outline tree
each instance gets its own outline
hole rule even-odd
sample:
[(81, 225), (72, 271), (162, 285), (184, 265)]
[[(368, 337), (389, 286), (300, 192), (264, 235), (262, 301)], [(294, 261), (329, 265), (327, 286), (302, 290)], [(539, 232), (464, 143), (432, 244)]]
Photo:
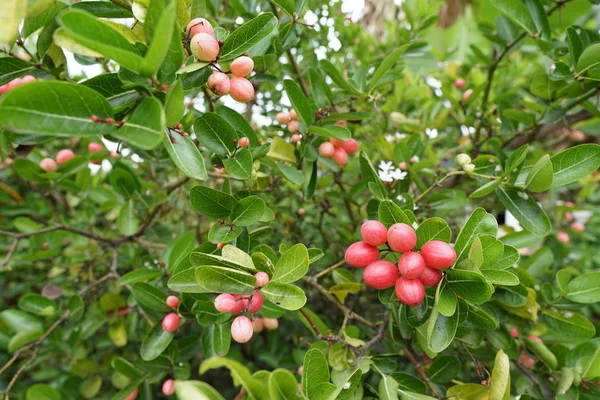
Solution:
[(109, 1), (7, 0), (0, 7), (0, 178), (0, 385), (6, 398), (105, 399), (162, 398), (173, 394), (180, 399), (420, 399), (597, 398), (600, 385), (600, 345), (596, 332), (600, 294), (600, 259), (597, 255), (600, 147), (597, 143), (600, 45), (595, 0), (509, 0), (368, 2), (361, 17), (344, 13), (350, 2), (321, 1), (113, 0)]

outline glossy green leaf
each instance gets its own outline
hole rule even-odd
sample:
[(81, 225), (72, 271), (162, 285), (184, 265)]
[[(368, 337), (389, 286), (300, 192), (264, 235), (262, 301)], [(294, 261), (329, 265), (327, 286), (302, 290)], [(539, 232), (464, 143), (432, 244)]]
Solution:
[(491, 0), (492, 4), (507, 17), (511, 20), (532, 35), (535, 31), (534, 28), (534, 24), (530, 14), (527, 8), (523, 3), (519, 1), (505, 0)]
[(451, 316), (447, 317), (439, 313), (437, 306), (434, 306), (429, 319), (427, 327), (427, 340), (429, 349), (437, 353), (441, 352), (451, 344), (455, 336), (459, 323), (459, 319), (460, 309)]
[(457, 254), (457, 260), (459, 261), (467, 257), (471, 244), (478, 234), (489, 234), (496, 235), (497, 231), (497, 220), (483, 208), (477, 208), (472, 213), (460, 232), (455, 242), (454, 248)]
[(46, 384), (42, 384), (38, 383), (30, 386), (27, 390), (25, 394), (25, 400), (61, 400), (62, 398), (60, 392), (56, 389)]
[(334, 125), (327, 125), (323, 126), (308, 126), (308, 132), (316, 135), (331, 138), (335, 138), (341, 140), (347, 140), (351, 138), (350, 131), (346, 128)]
[(192, 179), (205, 180), (208, 176), (203, 156), (188, 135), (188, 137), (172, 133), (174, 140), (171, 140), (168, 131), (165, 130), (162, 141), (164, 146), (175, 165), (176, 165), (183, 174)]
[(190, 192), (190, 199), (193, 206), (200, 212), (208, 216), (220, 218), (230, 215), (237, 201), (233, 196), (215, 189), (204, 186), (194, 186)]
[(256, 196), (250, 196), (243, 199), (239, 200), (233, 208), (231, 214), (231, 219), (232, 223), (239, 227), (252, 225), (258, 221), (261, 218), (265, 211), (265, 201)]
[(166, 304), (167, 293), (158, 288), (145, 282), (139, 282), (132, 285), (132, 292), (137, 302), (144, 306), (156, 311), (166, 312), (170, 309)]
[(360, 91), (341, 74), (338, 70), (329, 60), (322, 59), (319, 64), (321, 68), (333, 81), (338, 87), (347, 91), (352, 95), (361, 95)]
[(207, 400), (225, 400), (225, 398), (220, 395), (218, 391), (208, 384), (200, 381), (180, 380), (178, 378), (175, 382), (175, 392), (179, 400), (194, 400), (198, 399)]
[(0, 85), (7, 83), (14, 79), (22, 76), (29, 73), (34, 70), (33, 65), (25, 61), (15, 57), (4, 57), (0, 59)]
[(272, 278), (272, 282), (289, 283), (295, 282), (305, 276), (308, 270), (309, 262), (309, 256), (307, 248), (302, 244), (296, 244), (290, 248), (284, 253), (276, 264)]
[(508, 356), (501, 350), (499, 350), (496, 355), (494, 365), (490, 379), (489, 394), (489, 400), (508, 400), (510, 395), (510, 361)]
[(519, 279), (516, 275), (511, 272), (503, 270), (482, 270), (483, 275), (488, 282), (494, 285), (511, 286), (515, 286), (520, 283)]
[(388, 228), (392, 225), (396, 223), (404, 223), (412, 226), (411, 222), (401, 208), (390, 200), (385, 200), (380, 203), (378, 209), (379, 220)]
[(155, 324), (144, 338), (141, 345), (140, 354), (143, 360), (150, 361), (156, 359), (169, 346), (175, 335), (164, 330), (160, 324)]
[(200, 370), (199, 372), (201, 375), (212, 369), (224, 367), (230, 370), (233, 379), (236, 385), (241, 385), (250, 399), (257, 400), (267, 399), (266, 395), (267, 390), (266, 385), (252, 377), (249, 371), (245, 366), (238, 362), (227, 358), (214, 357), (203, 362), (200, 366)]
[(386, 56), (382, 62), (378, 65), (369, 82), (369, 86), (371, 89), (376, 87), (378, 83), (395, 63), (399, 57), (403, 55), (408, 48), (410, 44), (406, 44), (396, 49)]
[(526, 181), (525, 188), (533, 192), (544, 192), (552, 187), (553, 179), (553, 167), (549, 155), (545, 155), (537, 161), (528, 173)]
[(247, 148), (243, 148), (236, 153), (232, 158), (227, 158), (223, 159), (223, 164), (228, 174), (235, 178), (240, 179), (246, 179), (250, 177), (252, 173), (253, 169), (253, 160), (251, 151)]
[(454, 356), (441, 356), (435, 358), (433, 362), (429, 367), (427, 374), (432, 381), (436, 383), (443, 384), (449, 383), (457, 376), (459, 376), (461, 369), (461, 362)]
[(543, 317), (543, 321), (547, 326), (549, 331), (543, 336), (551, 341), (558, 341), (570, 343), (588, 340), (595, 334), (595, 327), (587, 318), (580, 314), (572, 311), (561, 311), (553, 309), (547, 309), (542, 312)]
[(553, 187), (560, 187), (576, 181), (597, 170), (600, 166), (600, 145), (596, 144), (581, 144), (583, 145), (574, 146), (555, 155), (551, 158), (554, 174)]
[(0, 320), (9, 330), (13, 332), (17, 332), (39, 330), (43, 328), (40, 320), (36, 317), (26, 312), (14, 309), (8, 309), (0, 312)]
[(248, 294), (252, 293), (256, 285), (256, 278), (252, 275), (246, 272), (224, 267), (219, 267), (205, 266), (196, 269), (196, 280), (205, 292), (221, 293), (225, 292), (239, 294)]
[(166, 96), (164, 106), (166, 118), (166, 126), (173, 126), (177, 125), (183, 116), (185, 111), (184, 96), (183, 90), (183, 86), (180, 80), (176, 80), (175, 83), (170, 86)]
[(26, 15), (27, 7), (27, 0), (7, 0), (0, 3), (0, 45), (9, 45), (16, 38), (19, 26), (21, 22)]
[(124, 206), (120, 210), (117, 220), (117, 226), (120, 233), (126, 236), (130, 236), (135, 234), (139, 226), (139, 219), (137, 218), (134, 206), (134, 200), (128, 200)]
[(499, 187), (496, 191), (497, 196), (504, 205), (515, 217), (525, 229), (539, 236), (546, 236), (551, 232), (552, 226), (548, 217), (536, 201), (525, 192), (514, 188), (504, 187)]
[(298, 385), (296, 379), (292, 373), (285, 369), (277, 369), (270, 373), (268, 381), (269, 398), (275, 400), (292, 400), (301, 399), (301, 397), (297, 395)]
[(220, 155), (232, 155), (236, 147), (235, 140), (237, 140), (237, 135), (230, 123), (218, 114), (214, 113), (205, 113), (194, 122), (194, 130), (201, 144), (213, 152)]
[(591, 272), (579, 276), (569, 282), (566, 289), (566, 295), (569, 300), (579, 303), (589, 304), (593, 303), (600, 302), (600, 272)]
[(248, 21), (231, 33), (225, 40), (221, 48), (220, 53), (221, 60), (225, 61), (233, 59), (249, 50), (273, 32), (277, 28), (278, 20), (272, 13), (264, 13)]
[(485, 280), (484, 276), (477, 272), (457, 269), (447, 270), (447, 280), (449, 288), (459, 297), (464, 299), (473, 304), (481, 304), (489, 300), (493, 292), (493, 287)]
[(434, 217), (425, 220), (420, 224), (416, 230), (417, 240), (416, 248), (420, 248), (427, 242), (433, 240), (439, 240), (448, 243), (452, 240), (452, 233), (446, 221), (438, 217)]
[(13, 353), (18, 350), (27, 345), (32, 343), (41, 338), (44, 333), (44, 331), (40, 329), (35, 329), (33, 330), (27, 330), (21, 331), (12, 336), (9, 342), (7, 347), (8, 353)]
[(290, 100), (293, 107), (296, 111), (298, 115), (299, 121), (303, 123), (306, 128), (314, 121), (314, 114), (312, 110), (308, 100), (302, 91), (299, 85), (295, 81), (288, 79), (283, 81), (284, 88)]
[(308, 398), (312, 398), (320, 384), (328, 383), (330, 378), (330, 372), (327, 360), (321, 351), (315, 348), (306, 351), (303, 363), (302, 388), (302, 393)]
[(304, 306), (306, 302), (306, 296), (302, 290), (294, 285), (272, 281), (262, 288), (261, 292), (264, 298), (272, 302), (276, 305), (287, 310), (296, 310)]
[(46, 297), (32, 293), (30, 293), (25, 295), (20, 298), (18, 304), (21, 309), (27, 312), (41, 316), (49, 316), (53, 315), (56, 311), (57, 307), (56, 302)]

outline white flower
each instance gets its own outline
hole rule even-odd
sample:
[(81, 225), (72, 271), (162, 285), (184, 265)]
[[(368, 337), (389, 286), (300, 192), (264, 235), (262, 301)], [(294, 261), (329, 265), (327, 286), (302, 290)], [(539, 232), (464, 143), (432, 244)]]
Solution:
[(389, 134), (388, 135), (384, 135), (386, 136), (384, 137), (386, 141), (391, 143), (391, 142), (395, 141), (395, 137), (393, 135)]
[(403, 180), (406, 176), (408, 172), (404, 172), (399, 168), (394, 168), (392, 161), (381, 161), (378, 167), (379, 169), (378, 174), (380, 179), (384, 182), (393, 182), (399, 180)]
[(442, 82), (433, 77), (429, 76), (425, 78), (425, 80), (427, 84), (431, 87), (435, 89), (440, 89), (442, 86)]
[(394, 180), (404, 180), (407, 175), (407, 172), (403, 172), (401, 169), (397, 168), (391, 174)]
[(431, 129), (427, 128), (425, 131), (426, 135), (431, 139), (433, 139), (437, 138), (438, 134), (438, 130), (436, 129)]
[(415, 163), (419, 161), (420, 159), (420, 157), (416, 155), (412, 156), (414, 157), (411, 157), (410, 161), (411, 163)]
[(387, 172), (392, 169), (393, 169), (393, 165), (392, 161), (387, 162), (385, 161), (381, 161), (379, 165), (379, 169), (385, 172)]

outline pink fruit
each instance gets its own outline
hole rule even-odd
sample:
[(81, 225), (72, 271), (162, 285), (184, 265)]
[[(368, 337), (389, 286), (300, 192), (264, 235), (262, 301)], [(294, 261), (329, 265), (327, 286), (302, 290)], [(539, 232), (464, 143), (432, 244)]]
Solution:
[(46, 172), (54, 172), (58, 169), (58, 164), (53, 159), (49, 158), (45, 158), (40, 161), (39, 166)]
[(514, 338), (518, 338), (519, 336), (519, 332), (517, 328), (513, 328), (509, 329), (509, 331), (510, 335)]
[(234, 307), (231, 312), (235, 314), (238, 314), (243, 312), (247, 309), (249, 302), (248, 297), (250, 296), (246, 295), (242, 295), (238, 294), (239, 295), (234, 295), (234, 298), (236, 302)]
[(586, 134), (579, 130), (573, 130), (569, 133), (569, 137), (574, 141), (580, 142), (585, 140), (586, 138)]
[(88, 149), (91, 153), (95, 153), (100, 151), (104, 149), (104, 146), (101, 144), (97, 142), (90, 142), (88, 145)]
[(425, 261), (426, 265), (431, 268), (442, 269), (451, 267), (456, 260), (457, 255), (454, 249), (447, 243), (437, 240), (433, 240), (426, 243), (421, 249), (421, 255)]
[(473, 92), (473, 90), (472, 89), (468, 89), (463, 93), (462, 98), (463, 102), (467, 102), (472, 94)]
[(298, 213), (299, 216), (304, 216), (306, 212), (305, 209), (301, 208), (300, 208), (297, 213)]
[(465, 85), (466, 83), (464, 79), (456, 79), (454, 83), (455, 88), (460, 89), (462, 89)]
[(214, 71), (209, 78), (207, 82), (207, 87), (214, 93), (219, 96), (222, 96), (230, 92), (230, 81), (229, 77), (225, 74), (218, 71)]
[(110, 157), (113, 159), (115, 159), (119, 157), (119, 154), (118, 153), (113, 151), (114, 152), (110, 152)]
[(570, 238), (568, 234), (566, 232), (562, 231), (561, 231), (557, 233), (557, 240), (561, 242), (562, 243), (566, 244), (570, 242)]
[(359, 143), (354, 139), (352, 138), (342, 143), (342, 147), (347, 153), (348, 154), (352, 154), (356, 153), (359, 149)]
[(173, 394), (175, 389), (174, 384), (175, 383), (173, 379), (169, 379), (165, 381), (162, 386), (162, 392), (167, 396), (169, 396)]
[(254, 96), (254, 88), (251, 82), (245, 78), (239, 77), (235, 77), (230, 80), (230, 96), (235, 100), (239, 102), (247, 102), (251, 100)]
[(125, 399), (126, 400), (134, 400), (138, 397), (139, 391), (139, 389), (137, 388), (129, 394)]
[(56, 160), (58, 164), (62, 164), (68, 161), (74, 157), (75, 155), (73, 151), (69, 149), (63, 149), (58, 152), (56, 156)]
[[(220, 249), (219, 250), (224, 248), (225, 244), (226, 243), (218, 243), (216, 247), (218, 248), (216, 249)], [(222, 178), (218, 178), (216, 182), (220, 184), (224, 182), (224, 179)]]
[(259, 311), (262, 307), (264, 300), (262, 295), (258, 292), (256, 292), (248, 302), (248, 311), (251, 313), (255, 313)]
[(379, 255), (379, 252), (377, 248), (368, 244), (365, 242), (360, 241), (352, 244), (347, 249), (345, 253), (345, 262), (354, 267), (364, 268), (373, 262), (376, 261)]
[(253, 329), (254, 333), (259, 333), (263, 331), (264, 327), (264, 323), (263, 318), (254, 318), (252, 322), (253, 326)]
[(528, 339), (534, 341), (536, 341), (540, 343), (543, 343), (542, 339), (539, 337), (534, 335), (530, 335), (529, 337), (528, 335)]
[(3, 94), (7, 92), (8, 90), (8, 84), (4, 84), (0, 86), (0, 94)]
[(571, 225), (571, 227), (574, 231), (579, 232), (584, 232), (585, 230), (585, 226), (581, 223), (577, 222), (573, 222)]
[(232, 74), (238, 77), (244, 77), (250, 74), (254, 67), (254, 63), (251, 58), (246, 56), (241, 56), (243, 57), (239, 57), (232, 62), (230, 66), (230, 70)]
[(327, 158), (331, 158), (335, 152), (335, 148), (332, 143), (328, 142), (323, 142), (319, 147), (319, 153), (322, 157)]
[(572, 222), (574, 218), (573, 213), (569, 211), (570, 212), (566, 212), (565, 217), (565, 218), (568, 222)]
[(384, 244), (387, 240), (387, 228), (380, 222), (376, 220), (368, 220), (362, 224), (360, 229), (361, 235), (364, 241), (370, 245), (375, 246), (379, 246)]
[(534, 359), (525, 353), (522, 353), (519, 358), (519, 363), (524, 367), (528, 369), (532, 369), (536, 363), (535, 359)]
[(347, 163), (348, 157), (346, 151), (342, 148), (336, 148), (332, 157), (333, 161), (339, 165), (344, 165)]
[(208, 35), (214, 36), (214, 30), (210, 22), (203, 18), (195, 18), (190, 21), (186, 28), (187, 36), (192, 37), (200, 33), (210, 34)]
[(293, 108), (292, 111), (291, 109), (289, 113), (290, 119), (291, 120), (297, 120), (298, 116), (296, 111)]
[(299, 143), (301, 140), (301, 136), (298, 134), (293, 134), (291, 138), (291, 141), (294, 143)]
[(398, 270), (394, 264), (388, 261), (382, 260), (378, 260), (369, 264), (363, 271), (363, 281), (370, 287), (377, 289), (386, 289), (394, 286), (398, 277)]
[(190, 50), (193, 56), (197, 59), (201, 61), (209, 62), (215, 59), (219, 55), (220, 47), (218, 41), (211, 35), (207, 33), (198, 33), (192, 37), (190, 44)]
[(400, 273), (404, 278), (413, 279), (419, 278), (425, 268), (425, 262), (422, 256), (415, 252), (410, 251), (403, 254), (400, 258), (398, 262), (398, 269)]
[(576, 206), (574, 202), (568, 201), (563, 204), (568, 207), (573, 208)]
[(331, 138), (330, 141), (336, 148), (342, 148), (344, 141), (335, 138)]
[(273, 318), (263, 318), (263, 322), (264, 326), (267, 330), (273, 330), (277, 329), (279, 325), (278, 320), (279, 319)]
[(389, 228), (387, 235), (387, 241), (391, 249), (395, 251), (404, 253), (413, 249), (417, 242), (417, 238), (416, 234), (414, 230), (411, 226), (404, 223), (396, 223)]
[(395, 293), (397, 298), (404, 304), (410, 306), (415, 306), (420, 304), (423, 300), (425, 295), (425, 291), (423, 283), (417, 279), (409, 279), (401, 277), (396, 281), (395, 288)]
[(22, 78), (16, 78), (11, 81), (7, 83), (7, 91), (9, 91), (17, 87), (22, 84)]
[(297, 120), (291, 120), (288, 125), (288, 128), (289, 132), (293, 133), (298, 131), (299, 129), (299, 125)]
[(28, 83), (33, 82), (37, 79), (33, 76), (31, 75), (27, 75), (23, 77), (21, 81), (21, 84), (25, 84)]
[(256, 282), (256, 286), (258, 287), (262, 287), (268, 284), (270, 279), (268, 274), (264, 272), (259, 272), (255, 274)]
[(284, 125), (290, 122), (290, 118), (289, 113), (280, 112), (278, 113), (277, 113), (275, 118), (277, 122), (281, 123), (279, 124), (284, 124)]
[(180, 318), (177, 314), (173, 313), (170, 313), (165, 316), (162, 322), (162, 326), (164, 330), (170, 333), (174, 333), (179, 327), (180, 323)]
[(408, 167), (407, 163), (403, 161), (399, 163), (399, 168), (402, 170), (406, 170)]
[(243, 148), (245, 148), (249, 146), (250, 142), (249, 138), (245, 137), (241, 137), (239, 141), (239, 145)]
[(241, 343), (246, 343), (252, 338), (254, 331), (253, 325), (249, 318), (245, 316), (238, 316), (233, 322), (231, 328), (231, 335), (234, 341)]
[(168, 296), (166, 300), (166, 304), (171, 308), (176, 308), (179, 306), (180, 302), (177, 296)]
[(418, 278), (423, 284), (426, 287), (433, 287), (437, 285), (440, 281), (442, 277), (442, 273), (441, 270), (436, 269), (425, 266), (421, 274)]
[(230, 294), (226, 293), (222, 293), (215, 298), (214, 304), (216, 309), (220, 312), (233, 312), (237, 305), (235, 298)]

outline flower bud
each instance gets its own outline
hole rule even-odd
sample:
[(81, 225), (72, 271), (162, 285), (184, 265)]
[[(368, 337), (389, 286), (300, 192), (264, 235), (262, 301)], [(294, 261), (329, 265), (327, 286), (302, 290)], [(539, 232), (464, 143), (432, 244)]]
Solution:
[(473, 89), (469, 89), (465, 91), (462, 96), (462, 100), (463, 102), (467, 102), (472, 94), (473, 93)]
[(464, 153), (461, 153), (456, 156), (457, 163), (461, 166), (471, 163), (471, 157), (468, 155)]
[(468, 174), (466, 175), (472, 176), (473, 173), (475, 169), (475, 165), (473, 164), (465, 164), (467, 165), (463, 165), (463, 170)]
[(299, 129), (299, 125), (297, 120), (291, 120), (288, 125), (288, 128), (289, 132), (294, 133), (298, 131)]

